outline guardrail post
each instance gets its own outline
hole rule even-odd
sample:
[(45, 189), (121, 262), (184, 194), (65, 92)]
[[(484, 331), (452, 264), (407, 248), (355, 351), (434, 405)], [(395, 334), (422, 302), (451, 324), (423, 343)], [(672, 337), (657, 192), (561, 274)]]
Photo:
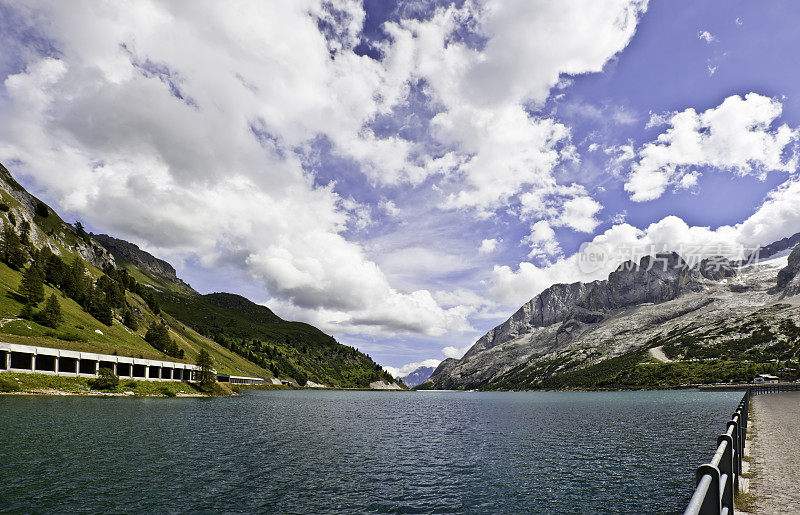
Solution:
[(721, 515), (720, 482), (720, 472), (718, 468), (710, 464), (704, 464), (697, 468), (696, 477), (696, 484), (699, 484), (703, 477), (708, 474), (711, 478), (711, 484), (699, 512), (700, 515)]
[(743, 448), (746, 440), (747, 431), (748, 427), (749, 419), (749, 407), (751, 396), (749, 388), (745, 395), (744, 401), (744, 407), (742, 411), (744, 419), (744, 423), (742, 424), (743, 434), (743, 438), (742, 440), (743, 444)]
[[(733, 467), (732, 471), (735, 475), (735, 485), (738, 489), (738, 478), (741, 473), (741, 451), (739, 437), (739, 429), (738, 416), (735, 416), (734, 419), (727, 423), (727, 427), (730, 428), (733, 426), (731, 433), (731, 446)], [(721, 440), (718, 439), (718, 445)]]
[(719, 463), (720, 483), (723, 475), (727, 475), (727, 480), (724, 485), (721, 485), (721, 506), (730, 508), (728, 512), (733, 513), (734, 493), (734, 488), (738, 488), (738, 473), (736, 473), (735, 462), (736, 449), (735, 446), (735, 438), (728, 434), (723, 434), (718, 437), (717, 442), (719, 446), (723, 442), (728, 442)]
[[(720, 515), (724, 506), (726, 513), (734, 513), (734, 498), (738, 490), (748, 426), (750, 401), (752, 396), (779, 392), (800, 391), (800, 383), (790, 385), (770, 385), (748, 386), (739, 406), (727, 424), (728, 433), (718, 436), (718, 449), (712, 462), (700, 466), (696, 472), (696, 489), (684, 514)], [(719, 453), (721, 442), (726, 442), (725, 449), (720, 457)], [(721, 488), (722, 476), (726, 477), (725, 486)], [(719, 467), (712, 464), (718, 461)]]

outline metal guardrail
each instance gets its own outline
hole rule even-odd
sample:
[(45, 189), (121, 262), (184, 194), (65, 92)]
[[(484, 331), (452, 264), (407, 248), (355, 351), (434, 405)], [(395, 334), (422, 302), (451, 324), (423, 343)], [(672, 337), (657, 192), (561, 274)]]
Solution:
[(739, 488), (739, 480), (742, 470), (742, 459), (747, 431), (749, 404), (752, 396), (773, 393), (800, 390), (800, 384), (770, 384), (768, 385), (749, 386), (727, 426), (727, 431), (717, 438), (718, 446), (711, 462), (701, 465), (696, 472), (696, 489), (683, 515), (729, 515), (734, 513), (734, 500)]

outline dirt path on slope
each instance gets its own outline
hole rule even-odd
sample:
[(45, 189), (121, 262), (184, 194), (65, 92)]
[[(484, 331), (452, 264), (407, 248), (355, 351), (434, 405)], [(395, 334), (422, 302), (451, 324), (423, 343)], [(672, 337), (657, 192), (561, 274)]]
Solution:
[(668, 363), (674, 360), (669, 359), (663, 351), (663, 348), (660, 346), (649, 349), (649, 355), (654, 359), (660, 362), (664, 363)]

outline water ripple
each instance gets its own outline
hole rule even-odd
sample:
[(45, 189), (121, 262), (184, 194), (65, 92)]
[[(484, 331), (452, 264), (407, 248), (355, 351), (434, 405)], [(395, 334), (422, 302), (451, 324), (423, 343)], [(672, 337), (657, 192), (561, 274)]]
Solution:
[(249, 392), (235, 399), (129, 399), (0, 397), (0, 485), (0, 511), (26, 513), (96, 513), (105, 512), (230, 513), (268, 512), (287, 513), (679, 513), (692, 493), (693, 468), (709, 457), (716, 437), (740, 395), (720, 392), (483, 393), (458, 392), (392, 393), (315, 391)]

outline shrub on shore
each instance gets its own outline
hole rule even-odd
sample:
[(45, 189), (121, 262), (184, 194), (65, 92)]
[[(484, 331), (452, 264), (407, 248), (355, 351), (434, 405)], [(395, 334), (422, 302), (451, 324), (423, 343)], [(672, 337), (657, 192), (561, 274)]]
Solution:
[(99, 369), (99, 378), (91, 380), (89, 384), (92, 389), (99, 390), (114, 390), (119, 384), (119, 378), (110, 369), (104, 368)]
[(158, 391), (167, 397), (176, 397), (176, 394), (174, 390), (168, 386), (161, 386)]

